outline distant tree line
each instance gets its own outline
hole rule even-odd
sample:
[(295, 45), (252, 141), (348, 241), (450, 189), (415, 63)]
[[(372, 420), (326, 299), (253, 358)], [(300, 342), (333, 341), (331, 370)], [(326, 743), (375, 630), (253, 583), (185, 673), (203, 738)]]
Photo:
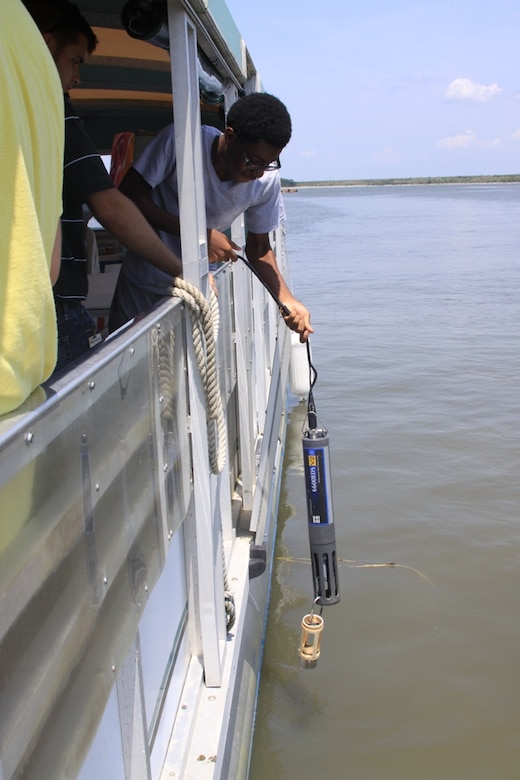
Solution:
[(315, 186), (315, 187), (324, 186), (386, 185), (439, 184), (462, 183), (497, 183), (520, 182), (520, 174), (510, 174), (507, 175), (452, 176), (403, 178), (375, 179), (339, 180), (319, 181), (296, 181), (288, 179), (281, 179), (282, 187)]

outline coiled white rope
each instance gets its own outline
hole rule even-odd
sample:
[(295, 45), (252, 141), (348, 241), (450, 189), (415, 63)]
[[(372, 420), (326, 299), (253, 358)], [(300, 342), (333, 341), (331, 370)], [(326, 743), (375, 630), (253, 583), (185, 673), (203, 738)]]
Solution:
[[(227, 452), (225, 423), (216, 363), (216, 342), (219, 326), (219, 311), (216, 293), (211, 288), (209, 304), (198, 288), (179, 278), (175, 278), (169, 294), (181, 299), (188, 308), (192, 325), (193, 343), (206, 399), (208, 448), (211, 471), (216, 475), (223, 470)], [(236, 619), (236, 613), (234, 597), (230, 591), (223, 543), (222, 539), (222, 548), (226, 627), (228, 633), (232, 628)]]
[(198, 288), (182, 279), (176, 277), (169, 291), (172, 296), (179, 298), (185, 303), (190, 315), (195, 353), (205, 395), (206, 403), (208, 450), (211, 471), (215, 474), (222, 473), (227, 454), (226, 431), (222, 401), (218, 379), (216, 356), (216, 335), (218, 331), (218, 305), (215, 293), (211, 290), (209, 303)]

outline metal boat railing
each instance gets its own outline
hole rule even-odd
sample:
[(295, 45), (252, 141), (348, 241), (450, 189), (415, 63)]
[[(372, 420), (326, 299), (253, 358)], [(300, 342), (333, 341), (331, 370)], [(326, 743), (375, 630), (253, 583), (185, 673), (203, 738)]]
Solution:
[[(183, 304), (173, 298), (99, 349), (47, 389), (44, 401), (31, 410), (0, 419), (0, 774), (1, 778), (89, 778), (103, 775), (103, 761), (109, 759), (113, 778), (159, 778), (190, 663), (197, 662), (204, 684), (219, 687), (230, 644), (226, 635), (223, 570), (242, 531), (234, 505), (248, 511), (252, 540), (261, 544), (278, 497), (272, 475), (281, 458), (280, 428), (288, 365), (288, 334), (271, 299), (244, 266), (224, 266), (216, 275), (219, 291), (218, 375), (227, 419), (228, 461), (221, 475), (209, 475), (205, 420), (190, 407), (190, 382), (202, 394), (192, 353), (191, 334)], [(195, 509), (194, 494), (200, 487), (207, 491), (208, 518), (200, 520)], [(238, 585), (247, 597), (248, 581)]]

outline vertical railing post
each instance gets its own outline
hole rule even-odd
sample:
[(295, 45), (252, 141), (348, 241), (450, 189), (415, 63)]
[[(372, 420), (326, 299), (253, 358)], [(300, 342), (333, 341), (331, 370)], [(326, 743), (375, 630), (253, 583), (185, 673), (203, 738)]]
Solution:
[(255, 478), (254, 450), (255, 436), (257, 429), (254, 408), (254, 389), (256, 380), (252, 358), (252, 340), (253, 336), (250, 271), (238, 260), (233, 267), (233, 284), (234, 294), (236, 355), (237, 365), (238, 422), (240, 441), (240, 456), (243, 493), (242, 498), (243, 509), (247, 511), (252, 509)]
[[(194, 552), (194, 560), (188, 563), (187, 569), (190, 573), (190, 637), (193, 651), (202, 657), (205, 685), (218, 687), (221, 683), (221, 659), (225, 636), (225, 616), (223, 599), (216, 599), (214, 583), (222, 579), (222, 555), (218, 548), (220, 529), (213, 528), (206, 428), (206, 413), (204, 395), (198, 372), (191, 331), (187, 334), (190, 419), (193, 465), (193, 498), (185, 529), (188, 553)], [(169, 31), (175, 123), (180, 219), (184, 279), (208, 293), (208, 264), (200, 131), (200, 119), (196, 30), (179, 0), (168, 0)]]

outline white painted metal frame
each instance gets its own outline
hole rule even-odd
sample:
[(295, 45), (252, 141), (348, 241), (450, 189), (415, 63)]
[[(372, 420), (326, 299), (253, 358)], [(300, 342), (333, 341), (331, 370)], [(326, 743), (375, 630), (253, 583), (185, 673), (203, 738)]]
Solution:
[[(208, 284), (208, 267), (204, 191), (200, 134), (199, 90), (197, 66), (197, 31), (180, 1), (169, 0), (168, 7), (173, 96), (175, 109), (175, 133), (179, 194), (181, 239), (183, 250), (183, 274), (185, 279), (207, 292)], [(207, 686), (217, 686), (221, 684), (222, 655), (225, 644), (225, 619), (222, 581), (223, 577), (220, 530), (213, 521), (216, 491), (206, 470), (193, 472), (192, 509), (186, 531), (188, 547), (196, 552), (195, 565), (191, 570), (190, 607), (197, 613), (197, 620), (190, 624), (190, 634), (194, 653), (201, 657)], [(204, 395), (198, 372), (191, 334), (188, 334), (188, 374), (190, 393), (190, 423), (194, 463), (207, 463), (206, 417)]]

